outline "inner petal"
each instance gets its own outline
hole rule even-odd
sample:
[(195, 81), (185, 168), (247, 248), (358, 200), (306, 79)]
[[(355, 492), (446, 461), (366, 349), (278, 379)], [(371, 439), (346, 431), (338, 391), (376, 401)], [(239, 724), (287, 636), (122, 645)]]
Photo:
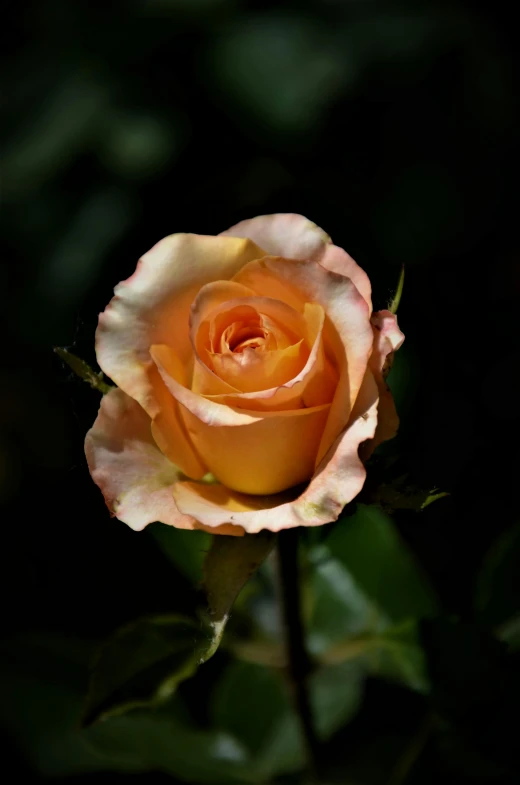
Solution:
[(216, 311), (200, 324), (195, 341), (197, 351), (208, 347), (214, 353), (236, 352), (242, 344), (250, 340), (266, 350), (274, 350), (278, 348), (284, 348), (299, 341), (302, 335), (298, 330), (302, 326), (299, 322), (296, 328), (279, 323), (272, 318), (258, 310), (262, 305), (235, 305), (226, 309), (224, 305)]
[(268, 411), (294, 410), (322, 405), (331, 402), (338, 382), (337, 370), (327, 355), (323, 335), (326, 319), (323, 308), (317, 304), (307, 303), (304, 308), (304, 317), (306, 324), (305, 342), (312, 348), (305, 365), (293, 378), (278, 387), (250, 392), (224, 391), (214, 394), (207, 394), (211, 399), (229, 406), (251, 410)]
[(304, 340), (283, 349), (268, 351), (259, 351), (252, 346), (242, 345), (239, 351), (211, 355), (212, 366), (218, 377), (243, 392), (253, 392), (278, 387), (296, 376), (305, 364), (309, 352)]
[(225, 342), (221, 340), (221, 353), (226, 351), (237, 352), (241, 352), (247, 347), (256, 349), (265, 346), (267, 331), (260, 326), (241, 323), (235, 323), (226, 330)]
[[(192, 320), (192, 340), (196, 356), (192, 389), (203, 394), (218, 394), (225, 391), (217, 388), (223, 383), (240, 392), (252, 392), (280, 386), (296, 376), (306, 364), (311, 348), (308, 343), (305, 319), (287, 304), (268, 298), (249, 297), (244, 299), (221, 303), (215, 310), (205, 312), (202, 320)], [(206, 366), (207, 371), (201, 368), (201, 363)]]

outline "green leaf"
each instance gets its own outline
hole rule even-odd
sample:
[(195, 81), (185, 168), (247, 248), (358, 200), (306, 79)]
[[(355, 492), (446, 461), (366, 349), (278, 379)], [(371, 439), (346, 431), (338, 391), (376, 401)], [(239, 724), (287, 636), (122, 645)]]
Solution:
[(102, 372), (97, 373), (83, 360), (73, 354), (63, 347), (55, 347), (54, 351), (74, 372), (80, 378), (85, 381), (93, 388), (103, 394), (108, 393), (113, 387), (104, 381), (104, 377)]
[(364, 670), (361, 663), (348, 661), (325, 667), (320, 667), (312, 675), (310, 679), (310, 697), (318, 735), (322, 740), (326, 740), (335, 732), (351, 720), (357, 714), (362, 702), (364, 678)]
[(210, 640), (209, 631), (190, 619), (177, 616), (159, 616), (136, 621), (122, 628), (101, 648), (93, 667), (83, 720), (84, 725), (143, 706), (156, 705), (170, 697), (180, 682), (193, 674), (200, 663), (205, 659)]
[(219, 535), (214, 537), (212, 545), (204, 564), (204, 583), (208, 604), (208, 622), (213, 631), (213, 644), (210, 656), (218, 647), (233, 604), (239, 593), (249, 579), (263, 562), (273, 547), (275, 540), (275, 534), (266, 531), (258, 534), (236, 537)]
[(370, 599), (343, 564), (337, 559), (333, 558), (327, 544), (313, 547), (309, 555), (311, 560), (310, 583), (308, 597), (310, 617), (309, 628), (309, 645), (312, 652), (318, 656), (333, 644), (346, 639), (354, 639), (368, 631), (374, 632), (388, 626), (389, 620), (380, 607)]
[(425, 657), (420, 642), (417, 623), (411, 621), (395, 627), (390, 627), (378, 633), (368, 633), (357, 638), (347, 639), (329, 648), (319, 659), (324, 663), (347, 662), (351, 660), (363, 662), (365, 674), (402, 684), (415, 691), (425, 693), (429, 691), (429, 682), (427, 677)]
[(520, 651), (520, 612), (500, 625), (495, 631), (496, 634), (499, 639), (508, 644), (511, 651), (516, 652)]
[(492, 626), (505, 624), (509, 620), (520, 614), (520, 524), (516, 524), (499, 538), (488, 554), (477, 580), (475, 596), (475, 609), (483, 621)]
[(248, 749), (255, 777), (260, 779), (296, 770), (304, 764), (305, 758), (298, 720), (292, 709), (289, 694), (280, 672), (249, 663), (234, 662), (229, 665), (214, 692), (210, 708), (213, 725), (218, 729), (231, 733)]
[[(240, 741), (249, 751), (253, 776), (259, 781), (282, 774), (300, 770), (305, 764), (305, 755), (300, 725), (291, 703), (288, 686), (284, 681), (282, 672), (243, 662), (234, 662), (229, 665), (214, 692), (211, 704), (212, 723), (220, 730), (228, 732)], [(342, 663), (336, 666), (319, 668), (309, 679), (310, 696), (318, 733), (324, 741), (358, 711), (362, 694), (362, 673), (359, 667), (352, 663)]]
[(204, 730), (194, 727), (178, 697), (152, 712), (135, 711), (124, 716), (115, 716), (88, 728), (78, 728), (85, 687), (88, 675), (87, 662), (93, 644), (46, 635), (14, 639), (3, 644), (0, 653), (0, 721), (31, 768), (46, 778), (113, 771), (131, 773), (162, 771), (186, 782), (226, 785), (245, 785), (256, 780), (251, 777), (247, 750), (233, 735), (222, 731)]
[(378, 508), (359, 504), (355, 515), (340, 520), (325, 543), (330, 552), (347, 570), (354, 581), (383, 614), (396, 623), (408, 618), (420, 618), (434, 615), (437, 611), (437, 603), (433, 591), (411, 553), (401, 538), (391, 518)]
[(202, 580), (204, 559), (211, 546), (211, 535), (205, 532), (180, 529), (157, 522), (150, 525), (146, 529), (154, 538), (165, 555), (183, 575), (195, 585), (199, 585)]
[(417, 632), (417, 623), (413, 620), (408, 620), (394, 627), (386, 615), (366, 598), (343, 566), (335, 560), (329, 559), (327, 563), (317, 565), (312, 583), (315, 599), (309, 623), (308, 645), (317, 662), (330, 665), (338, 665), (344, 663), (357, 663), (361, 665), (364, 675), (371, 675), (400, 683), (416, 691), (426, 692), (428, 688), (424, 658)]
[[(274, 534), (238, 537), (216, 536), (204, 564), (205, 586), (209, 608), (201, 622), (178, 616), (159, 616), (136, 621), (119, 630), (101, 649), (93, 669), (83, 722), (86, 726), (97, 720), (120, 714), (139, 707), (159, 705), (172, 695), (180, 682), (192, 676), (198, 667), (212, 656), (219, 646), (231, 607), (239, 591), (270, 550), (274, 542)], [(188, 569), (189, 559), (183, 562), (193, 577), (197, 568), (194, 549), (188, 552), (191, 562)], [(186, 540), (181, 537), (179, 541), (186, 545)]]
[(393, 467), (386, 462), (380, 460), (376, 457), (372, 459), (368, 478), (359, 500), (371, 505), (379, 505), (385, 512), (390, 514), (397, 510), (411, 510), (419, 512), (425, 509), (433, 503), (442, 498), (449, 496), (450, 494), (437, 488), (423, 489), (410, 480), (408, 472), (401, 472), (392, 477)]
[(388, 309), (392, 314), (396, 314), (400, 303), (403, 291), (404, 286), (405, 272), (405, 267), (406, 266), (402, 265), (399, 279), (397, 288), (394, 297), (389, 305)]
[(226, 785), (245, 785), (256, 781), (251, 772), (247, 750), (235, 737), (226, 732), (194, 728), (164, 710), (154, 713), (142, 712), (111, 718), (104, 723), (88, 729), (84, 733), (98, 754), (104, 754), (112, 758), (116, 755), (125, 756), (141, 762), (141, 771), (160, 770), (186, 782)]
[(351, 518), (343, 519), (325, 542), (310, 549), (308, 628), (308, 646), (316, 661), (324, 664), (359, 663), (365, 674), (397, 682), (424, 693), (428, 688), (424, 659), (417, 631), (417, 620), (434, 612), (435, 604), (433, 593), (415, 564), (412, 556), (400, 538), (390, 518), (379, 510), (359, 505), (359, 511)]
[(269, 741), (273, 732), (273, 726), (279, 717), (290, 711), (290, 702), (285, 690), (280, 674), (271, 669), (254, 664), (242, 662), (232, 662), (227, 668), (216, 687), (212, 698), (211, 711), (212, 721), (215, 727), (228, 732), (237, 737), (253, 755), (258, 755)]
[(399, 625), (386, 629), (381, 636), (375, 636), (367, 652), (368, 667), (370, 675), (379, 677), (405, 685), (411, 689), (421, 693), (429, 693), (430, 686), (427, 672), (426, 661), (419, 634), (419, 627), (416, 621), (410, 620)]

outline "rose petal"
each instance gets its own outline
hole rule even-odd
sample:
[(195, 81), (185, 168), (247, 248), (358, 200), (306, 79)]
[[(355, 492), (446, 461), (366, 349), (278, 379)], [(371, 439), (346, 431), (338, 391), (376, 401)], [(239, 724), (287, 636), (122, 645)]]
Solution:
[[(263, 391), (278, 388), (296, 377), (305, 364), (309, 354), (306, 344), (302, 340), (283, 349), (264, 352), (260, 352), (247, 348), (239, 354), (216, 354), (211, 357), (213, 366), (216, 374), (244, 393), (256, 394)], [(240, 406), (240, 393), (234, 397)]]
[[(232, 298), (241, 291), (252, 292), (248, 288), (232, 282), (216, 282), (203, 287), (193, 304), (191, 314), (191, 338), (195, 353), (194, 373), (191, 388), (196, 392), (213, 395), (256, 391), (270, 389), (294, 378), (302, 369), (309, 355), (308, 326), (306, 319), (299, 313), (277, 299), (253, 297)], [(240, 353), (210, 351), (211, 336), (216, 322), (226, 325), (232, 318), (250, 320), (255, 317), (273, 325), (278, 342), (283, 343), (283, 347), (276, 351), (261, 352), (247, 351)]]
[(202, 285), (219, 278), (230, 278), (246, 263), (265, 254), (249, 240), (229, 237), (213, 237), (185, 234), (176, 234), (162, 240), (141, 258), (134, 274), (115, 288), (115, 295), (104, 313), (100, 315), (96, 338), (97, 359), (102, 370), (124, 391), (140, 403), (150, 416), (158, 414), (160, 408), (149, 371), (154, 368), (149, 355), (150, 344), (168, 343), (173, 345), (182, 364), (189, 365), (192, 350), (189, 340), (189, 314), (191, 303)]
[(108, 507), (118, 518), (135, 530), (140, 530), (153, 521), (159, 521), (181, 528), (194, 528), (194, 519), (179, 512), (173, 499), (172, 485), (182, 477), (181, 472), (158, 450), (151, 433), (151, 420), (139, 404), (119, 389), (114, 389), (102, 398), (98, 416), (93, 426), (86, 435), (85, 450), (90, 472), (95, 482), (101, 489)]
[(386, 381), (386, 377), (391, 367), (395, 351), (399, 349), (404, 340), (404, 335), (399, 328), (396, 316), (389, 311), (383, 310), (373, 314), (371, 319), (374, 337), (374, 349), (369, 363), (379, 389), (378, 426), (373, 439), (364, 448), (363, 456), (366, 460), (379, 444), (394, 437), (398, 431), (399, 419), (390, 389)]
[(186, 424), (194, 443), (214, 476), (227, 487), (240, 492), (258, 495), (273, 494), (308, 480), (314, 471), (316, 455), (330, 406), (325, 406), (286, 412), (268, 412), (255, 423), (238, 427), (209, 425), (188, 411), (183, 412)]
[(326, 232), (303, 216), (296, 214), (275, 214), (261, 216), (240, 222), (221, 234), (226, 236), (247, 237), (264, 249), (267, 255), (284, 257), (289, 259), (317, 261), (331, 271), (351, 279), (358, 290), (372, 310), (371, 295), (371, 286), (368, 276), (344, 250), (334, 245)]
[(225, 523), (241, 526), (249, 533), (255, 533), (263, 529), (274, 531), (301, 526), (316, 526), (325, 524), (336, 519), (345, 505), (357, 496), (364, 484), (366, 472), (358, 454), (358, 448), (364, 441), (373, 437), (377, 421), (378, 389), (371, 372), (367, 370), (358, 398), (352, 420), (333, 445), (316, 471), (307, 488), (301, 494), (295, 489), (272, 496), (255, 496), (233, 492), (221, 486), (181, 481), (174, 486), (174, 498), (179, 509), (192, 516), (208, 527), (217, 527)]
[(234, 280), (252, 289), (259, 294), (268, 297), (278, 296), (294, 308), (302, 310), (306, 301), (321, 304), (327, 315), (325, 335), (325, 348), (333, 353), (339, 375), (339, 379), (317, 458), (319, 463), (332, 443), (346, 426), (361, 385), (372, 349), (373, 338), (368, 305), (351, 280), (338, 275), (313, 262), (302, 263), (273, 257), (266, 257), (261, 260), (249, 263), (236, 274)]
[(334, 245), (327, 245), (318, 260), (320, 264), (330, 271), (337, 273), (351, 280), (367, 303), (369, 307), (370, 313), (372, 311), (371, 290), (370, 280), (364, 270), (342, 249)]
[(277, 386), (253, 392), (240, 394), (229, 392), (211, 395), (211, 400), (240, 408), (248, 408), (258, 411), (278, 411), (317, 406), (331, 402), (339, 379), (325, 353), (322, 336), (325, 319), (323, 308), (317, 304), (305, 303), (303, 311), (306, 344), (312, 347), (306, 363), (293, 377)]
[(209, 424), (236, 426), (252, 424), (262, 417), (255, 412), (241, 411), (210, 400), (206, 397), (202, 396), (186, 387), (179, 372), (180, 362), (173, 349), (165, 345), (152, 345), (150, 349), (150, 354), (157, 367), (166, 386), (175, 399), (186, 409)]
[[(154, 366), (148, 370), (148, 377), (153, 383), (158, 410), (151, 422), (151, 432), (157, 445), (165, 456), (186, 475), (194, 479), (200, 479), (209, 471), (197, 453), (190, 439), (180, 413), (178, 404), (173, 398), (160, 376), (158, 369)], [(187, 380), (185, 369), (177, 359), (177, 376), (185, 385)]]
[(108, 508), (117, 518), (138, 532), (150, 523), (157, 521), (183, 529), (201, 529), (216, 534), (243, 536), (244, 531), (242, 527), (230, 524), (209, 528), (191, 516), (179, 512), (173, 497), (173, 485), (183, 476), (157, 448), (150, 431), (150, 418), (136, 402), (119, 389), (114, 389), (102, 398), (97, 419), (85, 438), (85, 453), (92, 478), (101, 490)]
[(171, 348), (164, 346), (156, 346), (151, 348), (151, 353), (168, 388), (181, 405), (181, 413), (193, 443), (212, 474), (227, 487), (242, 492), (257, 494), (272, 494), (308, 479), (313, 473), (316, 454), (327, 418), (329, 405), (287, 412), (281, 411), (260, 413), (235, 408), (216, 403), (187, 389), (175, 379), (176, 365)]
[(249, 238), (269, 255), (301, 260), (316, 260), (331, 241), (329, 236), (315, 224), (303, 216), (296, 214), (273, 214), (260, 216), (247, 220), (242, 221), (221, 234), (221, 236), (227, 236)]

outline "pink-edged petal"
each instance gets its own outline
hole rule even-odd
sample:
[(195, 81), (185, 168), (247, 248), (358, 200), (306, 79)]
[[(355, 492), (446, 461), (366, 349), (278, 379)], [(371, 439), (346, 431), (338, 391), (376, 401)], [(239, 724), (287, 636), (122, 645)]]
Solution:
[(139, 402), (150, 416), (154, 417), (160, 409), (149, 372), (154, 366), (149, 354), (150, 345), (163, 342), (173, 345), (182, 364), (189, 364), (192, 351), (189, 339), (189, 308), (201, 286), (213, 280), (230, 278), (247, 262), (263, 256), (263, 252), (248, 239), (204, 236), (189, 234), (175, 234), (162, 240), (141, 258), (133, 275), (115, 288), (115, 295), (105, 311), (100, 315), (96, 338), (96, 352), (100, 367), (122, 390)]
[(339, 434), (346, 426), (363, 380), (372, 349), (373, 339), (369, 308), (367, 303), (351, 280), (328, 270), (318, 263), (292, 261), (285, 259), (268, 257), (248, 264), (233, 279), (267, 297), (278, 296), (294, 308), (303, 310), (305, 301), (317, 303), (323, 307), (327, 316), (324, 334), (325, 347), (335, 363), (339, 379), (317, 458), (318, 464)]
[(85, 438), (85, 451), (90, 472), (94, 481), (100, 488), (110, 511), (134, 530), (141, 530), (149, 523), (159, 521), (180, 528), (193, 529), (195, 521), (193, 517), (179, 512), (174, 501), (172, 491), (174, 484), (184, 475), (158, 450), (151, 433), (151, 420), (139, 404), (119, 389), (114, 389), (102, 398), (98, 416)]
[(261, 216), (240, 222), (221, 234), (226, 236), (247, 237), (264, 249), (267, 255), (284, 257), (289, 259), (317, 261), (331, 271), (351, 279), (358, 290), (372, 310), (370, 281), (363, 269), (342, 249), (334, 245), (326, 232), (308, 219), (301, 215), (281, 213)]
[(399, 328), (396, 315), (387, 310), (372, 313), (371, 322), (373, 327), (374, 341), (374, 349), (371, 361), (371, 366), (385, 377), (386, 377), (390, 369), (394, 353), (400, 348), (404, 341), (405, 336)]
[(367, 274), (352, 258), (346, 251), (334, 245), (328, 245), (324, 249), (319, 258), (319, 263), (327, 269), (350, 279), (368, 304), (370, 312), (372, 311), (371, 291), (371, 284)]
[(184, 476), (158, 449), (150, 433), (151, 419), (136, 402), (120, 390), (115, 389), (103, 397), (97, 419), (85, 438), (85, 453), (92, 478), (101, 490), (108, 508), (112, 514), (136, 531), (142, 530), (148, 524), (157, 521), (179, 528), (204, 530), (216, 534), (243, 536), (245, 532), (242, 527), (230, 523), (215, 527), (208, 527), (191, 516), (182, 514), (176, 506), (173, 495), (175, 483)]
[(374, 342), (373, 352), (370, 361), (370, 367), (374, 375), (379, 391), (378, 423), (374, 438), (365, 446), (363, 454), (366, 460), (379, 444), (392, 438), (396, 435), (399, 425), (399, 419), (391, 392), (386, 380), (392, 364), (394, 355), (404, 341), (404, 335), (399, 328), (396, 316), (386, 309), (373, 314), (371, 320), (373, 328)]
[(351, 421), (339, 436), (317, 469), (307, 488), (302, 492), (295, 488), (273, 496), (255, 496), (234, 492), (221, 486), (181, 481), (174, 486), (174, 498), (179, 509), (195, 518), (207, 527), (217, 527), (228, 522), (242, 527), (249, 533), (256, 533), (263, 529), (274, 531), (301, 526), (318, 526), (336, 520), (345, 505), (357, 496), (364, 484), (366, 472), (358, 453), (360, 445), (374, 436), (377, 420), (378, 389), (371, 372), (367, 370)]
[(315, 259), (321, 255), (325, 246), (331, 242), (330, 237), (320, 228), (302, 215), (281, 213), (259, 216), (252, 219), (244, 220), (222, 233), (221, 236), (226, 236), (248, 238), (265, 251), (269, 256), (282, 256), (289, 259), (306, 260)]

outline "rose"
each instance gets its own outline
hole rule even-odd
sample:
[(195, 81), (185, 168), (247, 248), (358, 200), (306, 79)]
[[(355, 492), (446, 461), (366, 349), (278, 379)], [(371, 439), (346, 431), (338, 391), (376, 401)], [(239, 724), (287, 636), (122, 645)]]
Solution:
[(399, 426), (395, 408), (384, 378), (385, 370), (403, 339), (394, 315), (387, 311), (372, 313), (370, 281), (364, 271), (318, 227), (300, 215), (280, 214), (245, 220), (217, 237), (178, 233), (162, 240), (141, 258), (134, 274), (116, 287), (113, 299), (99, 319), (95, 345), (99, 366), (119, 387), (103, 397), (97, 419), (86, 437), (86, 454), (90, 470), (113, 514), (137, 531), (155, 520), (181, 528), (201, 528), (231, 534), (325, 524), (337, 518), (343, 507), (361, 491), (366, 474), (363, 462), (379, 442), (392, 437)]

